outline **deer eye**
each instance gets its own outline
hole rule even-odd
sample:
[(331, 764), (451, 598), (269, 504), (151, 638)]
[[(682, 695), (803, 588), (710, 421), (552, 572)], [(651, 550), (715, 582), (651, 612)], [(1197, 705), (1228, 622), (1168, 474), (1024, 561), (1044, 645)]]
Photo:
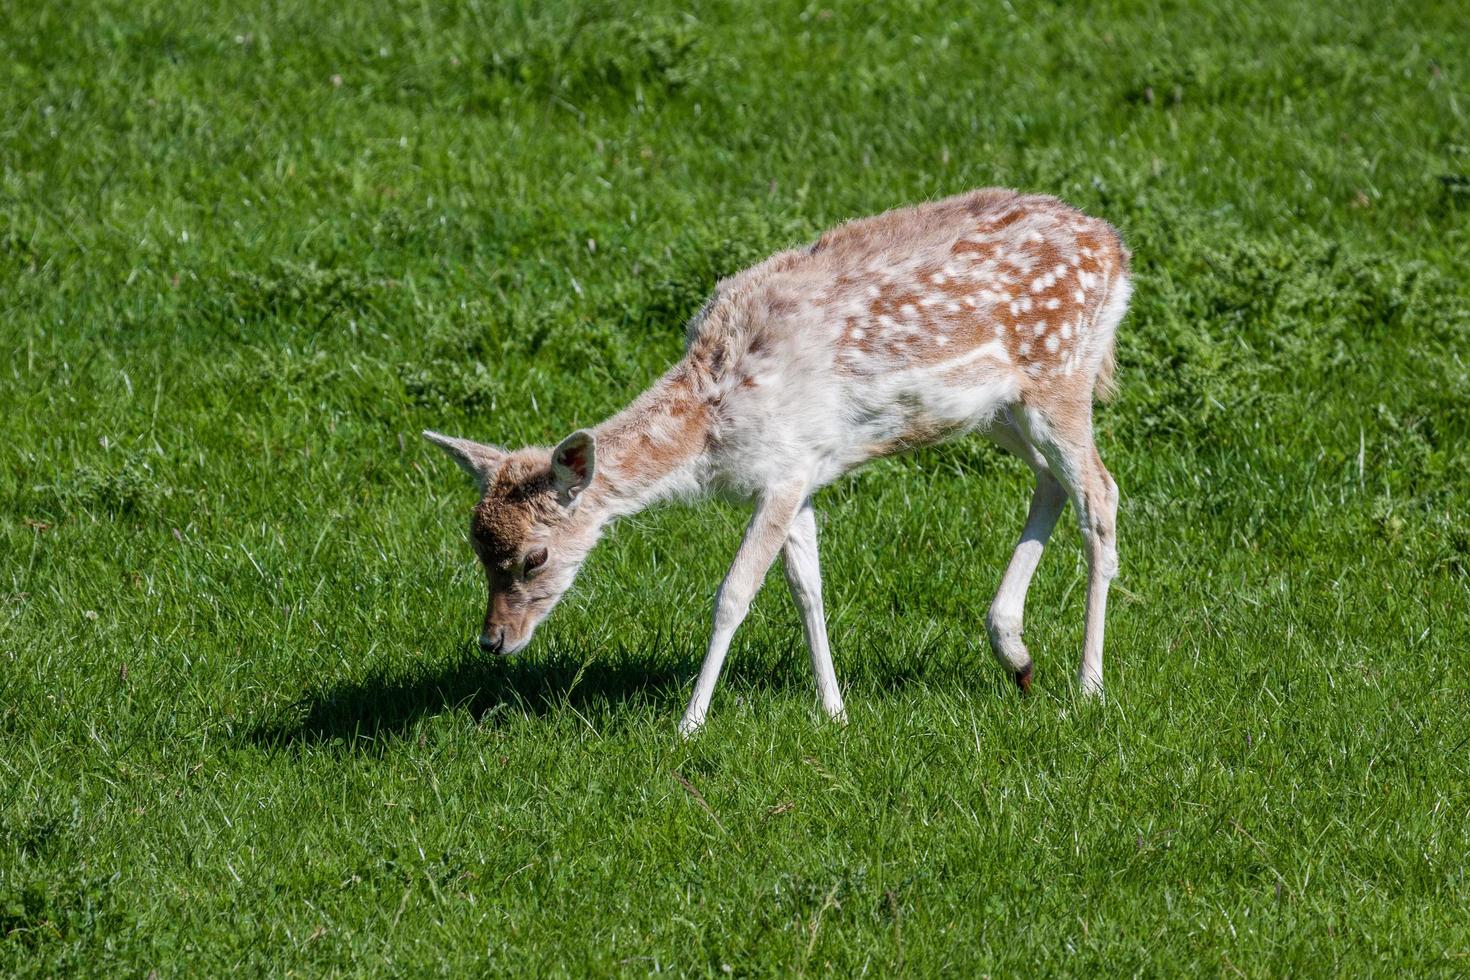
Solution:
[(523, 567), (525, 572), (530, 572), (544, 565), (548, 558), (548, 550), (544, 547), (536, 550), (530, 553), (525, 557)]

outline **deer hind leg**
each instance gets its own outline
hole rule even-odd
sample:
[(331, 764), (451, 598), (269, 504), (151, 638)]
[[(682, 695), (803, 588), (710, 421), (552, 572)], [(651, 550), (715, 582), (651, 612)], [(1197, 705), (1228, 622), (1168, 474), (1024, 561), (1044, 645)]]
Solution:
[(1025, 525), (987, 614), (986, 625), (993, 654), (1022, 691), (1029, 691), (1033, 672), (1033, 661), (1022, 639), (1025, 604), (1029, 587), (1043, 552), (1067, 499), (1067, 494), (1050, 471), (1047, 461), (1027, 439), (1015, 422), (1008, 419), (991, 433), (991, 438), (1003, 448), (1022, 459), (1034, 472), (1036, 481)]
[(784, 570), (793, 599), (802, 617), (803, 627), (820, 699), (828, 717), (839, 722), (847, 721), (843, 700), (835, 674), (825, 625), (815, 512), (809, 497), (802, 504), (792, 524), (782, 549)]
[(1049, 469), (1074, 504), (1086, 551), (1088, 574), (1084, 647), (1077, 680), (1085, 693), (1101, 696), (1103, 689), (1102, 665), (1105, 612), (1109, 584), (1117, 574), (1116, 519), (1119, 497), (1117, 485), (1102, 463), (1092, 438), (1090, 402), (1079, 405), (1067, 405), (1053, 411), (1029, 408), (1022, 414), (1022, 426), (1028, 439), (1046, 459)]

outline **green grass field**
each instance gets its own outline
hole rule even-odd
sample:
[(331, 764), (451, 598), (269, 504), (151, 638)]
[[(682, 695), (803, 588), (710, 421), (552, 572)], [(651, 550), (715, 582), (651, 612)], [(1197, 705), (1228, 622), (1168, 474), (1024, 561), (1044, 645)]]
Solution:
[[(764, 5), (607, 4), (281, 2), (196, 4), (5, 2), (0, 92), (0, 974), (493, 974), (1462, 976), (1470, 972), (1470, 282), (1470, 39), (1459, 3), (1231, 3)], [(1120, 398), (1100, 410), (1099, 446), (1124, 491), (1104, 706), (1076, 696), (1085, 572), (1078, 532), (1066, 516), (1033, 587), (1028, 622), (1039, 696), (1021, 700), (989, 655), (982, 618), (1023, 521), (1031, 480), (1020, 464), (973, 439), (872, 466), (819, 496), (831, 636), (852, 722), (841, 730), (820, 722), (796, 614), (776, 573), (737, 638), (707, 731), (687, 745), (674, 732), (703, 649), (711, 598), (745, 518), (730, 505), (650, 512), (616, 528), (526, 655), (497, 661), (474, 650), (484, 587), (464, 537), (471, 487), (417, 432), (425, 426), (503, 443), (550, 442), (621, 407), (681, 351), (683, 324), (718, 278), (845, 218), (995, 183), (1056, 194), (1116, 224), (1135, 252), (1136, 302), (1120, 333)]]

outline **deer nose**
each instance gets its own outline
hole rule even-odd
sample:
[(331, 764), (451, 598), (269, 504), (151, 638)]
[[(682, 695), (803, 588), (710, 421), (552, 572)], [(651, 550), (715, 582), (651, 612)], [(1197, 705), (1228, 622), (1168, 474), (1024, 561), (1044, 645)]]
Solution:
[(493, 636), (491, 631), (482, 632), (478, 640), (481, 651), (491, 654), (498, 654), (502, 651), (504, 644), (504, 628), (500, 627), (493, 630)]

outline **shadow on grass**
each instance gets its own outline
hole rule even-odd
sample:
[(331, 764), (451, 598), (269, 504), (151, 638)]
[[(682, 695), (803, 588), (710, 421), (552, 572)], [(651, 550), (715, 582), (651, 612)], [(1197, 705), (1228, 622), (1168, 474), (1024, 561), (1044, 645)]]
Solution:
[(259, 724), (245, 735), (250, 743), (270, 747), (341, 742), (348, 747), (364, 747), (403, 734), (420, 718), (454, 710), (467, 710), (478, 723), (505, 709), (518, 714), (544, 715), (566, 709), (603, 711), (609, 703), (636, 703), (661, 705), (682, 700), (697, 666), (655, 649), (645, 654), (622, 652), (592, 660), (572, 651), (551, 651), (542, 656), (501, 658), (467, 652), (450, 664), (416, 671), (396, 666), (359, 681), (341, 681), (309, 691), (278, 718)]
[[(396, 662), (361, 680), (333, 682), (311, 690), (244, 734), (250, 744), (268, 747), (340, 744), (347, 749), (370, 751), (406, 733), (420, 718), (463, 709), (480, 724), (497, 724), (517, 715), (545, 716), (571, 710), (585, 717), (608, 718), (609, 708), (651, 707), (670, 716), (670, 724), (683, 708), (699, 666), (699, 651), (680, 642), (657, 641), (642, 650), (612, 650), (596, 656), (579, 649), (553, 647), (528, 656), (496, 657), (479, 653), (469, 645), (451, 662), (417, 667)], [(968, 655), (935, 656), (915, 650), (897, 659), (878, 649), (859, 662), (846, 665), (848, 682), (871, 697), (914, 685), (950, 683), (976, 670)], [(795, 690), (810, 692), (812, 683), (804, 649), (736, 650), (720, 684), (725, 696), (770, 696)], [(1010, 691), (996, 674), (990, 684)]]

